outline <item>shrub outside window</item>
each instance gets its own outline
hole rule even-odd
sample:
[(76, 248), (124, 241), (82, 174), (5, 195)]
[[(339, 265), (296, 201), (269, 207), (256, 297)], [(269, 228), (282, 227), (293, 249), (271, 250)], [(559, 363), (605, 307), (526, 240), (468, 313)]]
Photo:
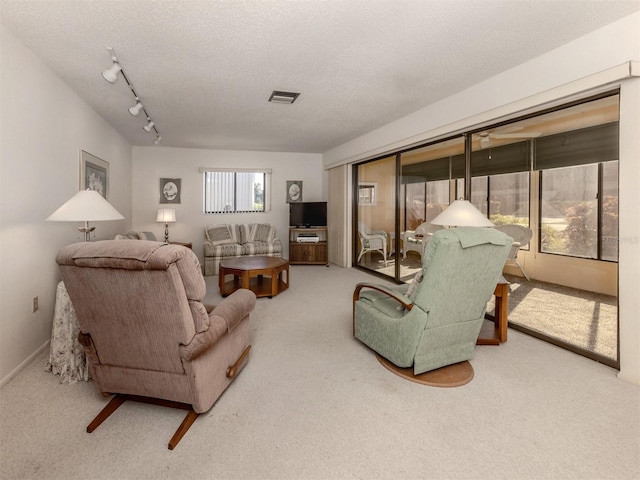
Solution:
[(618, 199), (617, 170), (617, 160), (600, 164), (592, 164), (550, 169), (542, 171), (541, 196), (541, 251), (545, 253), (554, 253), (586, 258), (617, 261)]

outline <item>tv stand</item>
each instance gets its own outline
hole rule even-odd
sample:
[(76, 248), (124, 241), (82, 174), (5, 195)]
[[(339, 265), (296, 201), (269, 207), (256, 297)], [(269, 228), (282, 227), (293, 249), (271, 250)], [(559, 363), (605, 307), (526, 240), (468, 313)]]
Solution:
[[(303, 227), (290, 227), (289, 232), (289, 264), (320, 265), (328, 265), (328, 254), (327, 227), (318, 227), (307, 226)], [(308, 237), (311, 236), (317, 237), (317, 241), (311, 242), (299, 241), (298, 237)]]

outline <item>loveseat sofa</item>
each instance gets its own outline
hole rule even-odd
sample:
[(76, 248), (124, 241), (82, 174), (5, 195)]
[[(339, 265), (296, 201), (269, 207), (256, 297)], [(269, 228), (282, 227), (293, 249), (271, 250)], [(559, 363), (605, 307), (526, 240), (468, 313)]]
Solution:
[(115, 240), (144, 240), (157, 241), (156, 235), (151, 232), (135, 231), (130, 231), (123, 234), (119, 234), (114, 237)]
[(275, 227), (268, 224), (253, 223), (255, 224), (218, 224), (205, 227), (204, 256), (204, 276), (218, 275), (220, 262), (224, 259), (245, 256), (255, 256), (259, 255), (281, 257), (282, 247), (280, 239), (275, 237)]

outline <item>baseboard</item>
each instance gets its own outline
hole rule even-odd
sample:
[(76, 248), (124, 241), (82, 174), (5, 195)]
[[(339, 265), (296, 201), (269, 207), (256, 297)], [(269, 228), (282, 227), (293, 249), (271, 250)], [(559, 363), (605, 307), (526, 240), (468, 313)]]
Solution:
[(11, 372), (0, 381), (0, 389), (6, 384), (22, 370), (27, 366), (43, 351), (48, 347), (50, 343), (50, 339), (49, 339), (40, 347), (26, 359), (22, 362)]

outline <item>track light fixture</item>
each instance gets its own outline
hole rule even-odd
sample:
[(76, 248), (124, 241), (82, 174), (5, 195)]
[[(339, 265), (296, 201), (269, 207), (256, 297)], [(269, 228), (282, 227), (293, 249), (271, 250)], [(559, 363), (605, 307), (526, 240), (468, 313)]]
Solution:
[(143, 106), (139, 101), (136, 97), (136, 99), (137, 103), (133, 106), (129, 108), (129, 113), (134, 116), (137, 116), (140, 112), (142, 110)]
[(118, 74), (122, 69), (114, 56), (112, 58), (114, 62), (112, 66), (108, 69), (103, 71), (102, 75), (108, 82), (113, 83), (117, 80)]
[(134, 88), (127, 77), (114, 51), (113, 47), (107, 47), (113, 63), (110, 68), (102, 72), (102, 76), (110, 83), (115, 83), (118, 78), (118, 74), (121, 73), (123, 78), (127, 84), (133, 95), (136, 103), (131, 107), (128, 110), (131, 115), (136, 116), (142, 111), (147, 119), (147, 124), (142, 128), (148, 132), (155, 132), (156, 136), (154, 143), (159, 144), (162, 138), (159, 133), (155, 124), (151, 119), (143, 104), (141, 102)]

